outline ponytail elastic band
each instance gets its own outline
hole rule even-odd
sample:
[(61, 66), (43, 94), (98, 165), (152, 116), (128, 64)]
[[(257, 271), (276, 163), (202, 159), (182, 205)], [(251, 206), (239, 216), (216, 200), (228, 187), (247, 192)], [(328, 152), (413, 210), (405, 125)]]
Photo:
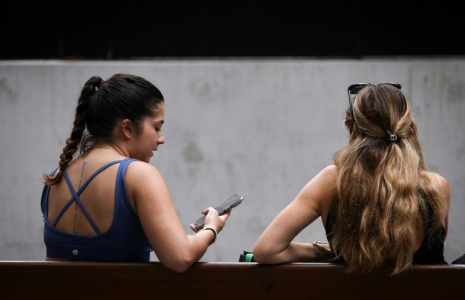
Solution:
[(391, 133), (387, 130), (386, 129), (385, 137), (385, 141), (388, 146), (391, 142), (397, 143), (399, 139), (398, 135), (395, 133)]
[(102, 86), (106, 81), (102, 79), (99, 86), (95, 86), (95, 91), (98, 91), (101, 86), (102, 88)]

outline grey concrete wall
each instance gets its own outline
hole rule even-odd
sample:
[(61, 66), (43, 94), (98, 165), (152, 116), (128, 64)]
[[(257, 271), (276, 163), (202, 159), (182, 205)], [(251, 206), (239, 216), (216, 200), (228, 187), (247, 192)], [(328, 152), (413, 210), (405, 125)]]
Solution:
[[(224, 230), (202, 259), (206, 261), (237, 261), (242, 250), (251, 250), (263, 230), (314, 175), (331, 162), (333, 153), (346, 142), (348, 136), (342, 124), (343, 112), (347, 104), (347, 86), (356, 82), (400, 82), (415, 111), (428, 168), (443, 175), (450, 182), (452, 198), (449, 235), (446, 242), (446, 258), (449, 262), (465, 252), (465, 169), (464, 108), (465, 102), (465, 59), (375, 59), (371, 60), (300, 60), (148, 61), (124, 62), (0, 61), (0, 260), (43, 260), (45, 253), (42, 234), (43, 226), (39, 202), (42, 188), (40, 177), (42, 173), (51, 171), (57, 165), (64, 142), (69, 133), (79, 92), (85, 81), (95, 74), (105, 78), (120, 72), (142, 75), (160, 88), (166, 99), (165, 143), (150, 161), (164, 175), (176, 208), (186, 232), (190, 232), (188, 225), (199, 218), (201, 209), (218, 204), (234, 193), (241, 193), (245, 198), (243, 204), (234, 210)], [(326, 240), (320, 219), (297, 236), (298, 241)]]

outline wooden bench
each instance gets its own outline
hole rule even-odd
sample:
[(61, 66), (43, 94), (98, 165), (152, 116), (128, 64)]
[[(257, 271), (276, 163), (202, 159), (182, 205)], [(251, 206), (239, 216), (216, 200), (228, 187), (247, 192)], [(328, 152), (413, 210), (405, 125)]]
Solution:
[(184, 273), (177, 273), (166, 268), (158, 262), (142, 263), (56, 262), (28, 261), (7, 262), (3, 260), (0, 264), (0, 299), (162, 299), (241, 299), (364, 299), (465, 299), (465, 265), (418, 265), (401, 275), (391, 276), (389, 268), (379, 269), (368, 275), (347, 275), (343, 266), (325, 263), (300, 263), (277, 265), (259, 265), (255, 263), (197, 263)]

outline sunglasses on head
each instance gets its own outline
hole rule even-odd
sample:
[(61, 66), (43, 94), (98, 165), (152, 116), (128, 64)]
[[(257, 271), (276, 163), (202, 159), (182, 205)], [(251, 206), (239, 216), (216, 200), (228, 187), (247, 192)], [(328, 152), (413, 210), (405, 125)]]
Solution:
[[(352, 99), (351, 95), (356, 95), (364, 88), (368, 85), (373, 85), (369, 83), (355, 83), (357, 84), (353, 84), (348, 87), (348, 94), (350, 109), (352, 120), (355, 122), (353, 111), (352, 103)], [(398, 83), (380, 83), (383, 84), (388, 84), (392, 86), (397, 88), (397, 89), (401, 90), (401, 85)]]

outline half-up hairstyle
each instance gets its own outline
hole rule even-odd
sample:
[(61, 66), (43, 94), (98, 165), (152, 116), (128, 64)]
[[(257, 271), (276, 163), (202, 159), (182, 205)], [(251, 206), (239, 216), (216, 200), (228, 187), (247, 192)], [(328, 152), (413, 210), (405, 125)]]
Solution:
[[(445, 217), (446, 211), (445, 196), (440, 194), (441, 188), (436, 176), (432, 173), (426, 172), (421, 147), (418, 139), (417, 126), (412, 114), (410, 106), (400, 89), (388, 84), (368, 85), (359, 92), (352, 105), (354, 120), (348, 108), (344, 122), (350, 133), (349, 143), (335, 153), (334, 162), (338, 170), (335, 199), (332, 207), (337, 217), (330, 235), (333, 249), (337, 258), (341, 258), (347, 263), (347, 272), (368, 273), (374, 268), (388, 265), (394, 267), (394, 274), (404, 271), (411, 266), (416, 244), (416, 236), (424, 234), (429, 238), (442, 226), (441, 222)], [(396, 138), (393, 142), (386, 138), (386, 132), (392, 133)], [(432, 224), (427, 230), (426, 221)]]
[(116, 74), (105, 82), (101, 77), (93, 76), (87, 81), (82, 89), (78, 102), (73, 127), (60, 156), (59, 171), (52, 176), (45, 174), (43, 175), (46, 185), (52, 185), (57, 184), (63, 176), (64, 171), (72, 161), (75, 154), (79, 151), (79, 155), (84, 155), (88, 153), (96, 143), (111, 139), (113, 134), (114, 128), (119, 120), (128, 119), (134, 124), (136, 134), (140, 133), (142, 126), (142, 121), (144, 117), (153, 115), (159, 104), (164, 102), (163, 96), (157, 87), (148, 81), (141, 77), (127, 74)]

